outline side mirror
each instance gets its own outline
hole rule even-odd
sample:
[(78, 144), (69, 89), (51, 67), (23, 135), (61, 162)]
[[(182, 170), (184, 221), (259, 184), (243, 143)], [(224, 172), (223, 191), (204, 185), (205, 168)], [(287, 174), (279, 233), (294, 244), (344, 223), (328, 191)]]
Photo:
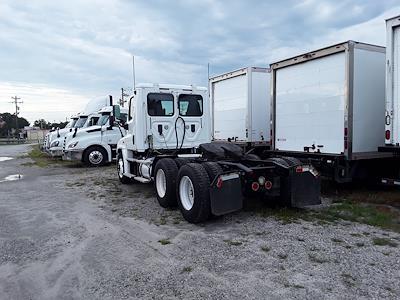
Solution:
[(129, 124), (128, 123), (124, 123), (122, 127), (126, 130), (129, 130)]
[(115, 117), (112, 115), (110, 115), (109, 120), (109, 126), (112, 127), (114, 126), (115, 121)]
[(120, 119), (120, 106), (118, 105), (113, 105), (113, 115), (115, 119)]

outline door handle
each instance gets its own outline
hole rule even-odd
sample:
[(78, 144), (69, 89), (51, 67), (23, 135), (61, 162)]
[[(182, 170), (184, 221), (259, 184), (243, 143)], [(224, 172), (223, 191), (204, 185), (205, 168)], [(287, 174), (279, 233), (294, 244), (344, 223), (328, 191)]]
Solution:
[(159, 124), (158, 127), (158, 131), (159, 135), (163, 135), (163, 129), (161, 124)]
[(191, 124), (191, 132), (193, 132), (194, 134), (195, 130), (195, 124)]

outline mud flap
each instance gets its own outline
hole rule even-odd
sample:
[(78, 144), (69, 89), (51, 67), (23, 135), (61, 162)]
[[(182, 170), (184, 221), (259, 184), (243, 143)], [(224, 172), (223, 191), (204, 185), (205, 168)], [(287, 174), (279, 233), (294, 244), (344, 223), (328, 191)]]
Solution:
[(239, 174), (235, 173), (230, 173), (228, 174), (220, 175), (219, 180), (215, 180), (211, 185), (210, 191), (211, 211), (213, 215), (219, 216), (233, 212), (242, 209), (243, 205), (243, 197), (242, 193), (241, 180)]
[(313, 172), (306, 171), (304, 172), (298, 172), (294, 169), (289, 171), (289, 176), (281, 179), (281, 199), (285, 205), (296, 208), (300, 208), (311, 205), (316, 205), (321, 204), (321, 176)]

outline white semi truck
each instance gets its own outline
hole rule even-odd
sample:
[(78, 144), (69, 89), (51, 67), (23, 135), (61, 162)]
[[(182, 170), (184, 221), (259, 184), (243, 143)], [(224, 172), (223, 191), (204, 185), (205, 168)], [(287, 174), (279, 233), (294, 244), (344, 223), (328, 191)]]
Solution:
[(63, 149), (62, 147), (64, 138), (68, 134), (81, 128), (85, 128), (93, 125), (97, 123), (99, 116), (97, 113), (94, 113), (87, 115), (83, 113), (77, 116), (76, 121), (71, 122), (72, 127), (69, 126), (62, 129), (57, 128), (57, 129), (53, 131), (49, 137), (49, 146), (48, 150), (49, 154), (53, 157), (62, 157), (63, 153)]
[[(62, 146), (63, 154), (63, 158), (67, 160), (74, 160), (83, 162), (90, 166), (101, 166), (116, 159), (116, 147), (118, 140), (122, 138), (126, 131), (118, 125), (125, 123), (128, 111), (127, 109), (121, 108), (117, 105), (115, 106), (108, 106), (104, 107), (98, 111), (99, 118), (95, 125), (84, 128), (74, 130), (66, 135)], [(117, 113), (118, 117), (114, 118)]]
[(56, 138), (57, 138), (59, 132), (62, 131), (70, 131), (75, 125), (79, 117), (79, 114), (71, 117), (69, 122), (67, 124), (63, 129), (56, 128), (52, 128), (46, 135), (43, 141), (42, 150), (45, 152), (49, 153), (49, 151), (52, 141)]
[(145, 183), (153, 182), (159, 204), (163, 207), (168, 207), (178, 205), (184, 218), (189, 222), (196, 223), (204, 221), (213, 215), (218, 216), (241, 209), (243, 202), (243, 194), (249, 191), (263, 193), (280, 199), (281, 203), (291, 206), (300, 207), (307, 205), (320, 203), (320, 180), (318, 174), (312, 166), (300, 163), (297, 159), (288, 157), (260, 159), (243, 152), (242, 148), (234, 143), (224, 142), (211, 142), (211, 129), (210, 106), (207, 89), (193, 86), (175, 85), (142, 84), (137, 86), (130, 101), (128, 121), (124, 126), (128, 133), (117, 143), (117, 165), (118, 177), (123, 184), (134, 181)]
[(271, 103), (272, 139), (272, 149), (276, 154), (291, 155), (310, 162), (317, 166), (322, 173), (339, 182), (347, 182), (357, 178), (378, 177), (384, 165), (389, 162), (391, 155), (377, 151), (378, 147), (383, 145), (385, 106), (385, 48), (353, 41), (349, 41), (270, 64), (272, 77), (271, 81), (272, 99)]
[(209, 84), (212, 114), (212, 132), (213, 140), (230, 141), (244, 145), (253, 146), (270, 146), (270, 71), (268, 68), (252, 67), (247, 67), (213, 77), (209, 79)]
[(87, 103), (85, 107), (84, 111), (75, 116), (72, 117), (70, 122), (68, 123), (68, 127), (61, 129), (58, 128), (53, 130), (46, 135), (43, 150), (49, 154), (54, 157), (61, 157), (63, 154), (62, 149), (62, 145), (65, 135), (70, 132), (74, 129), (78, 129), (83, 127), (90, 126), (97, 122), (98, 116), (96, 116), (96, 112), (100, 109), (105, 106), (110, 105), (111, 95), (106, 97), (100, 97), (94, 98)]

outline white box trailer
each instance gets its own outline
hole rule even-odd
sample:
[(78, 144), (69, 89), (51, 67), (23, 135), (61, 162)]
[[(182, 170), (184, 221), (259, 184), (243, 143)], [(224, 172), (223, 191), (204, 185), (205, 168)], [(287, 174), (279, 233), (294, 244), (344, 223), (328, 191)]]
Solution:
[(387, 46), (386, 79), (386, 101), (385, 130), (385, 140), (386, 150), (391, 150), (400, 152), (400, 16), (398, 16), (393, 18), (386, 20), (387, 36), (386, 42)]
[(212, 135), (214, 140), (219, 141), (230, 141), (238, 143), (265, 144), (270, 144), (270, 71), (268, 68), (252, 67), (247, 67), (210, 78), (209, 83), (213, 121), (212, 125), (213, 129)]
[(378, 152), (378, 147), (383, 145), (385, 106), (385, 48), (378, 46), (351, 41), (342, 43), (271, 64), (272, 114), (272, 149), (277, 152), (296, 154), (305, 158), (317, 160), (325, 170), (339, 182), (350, 181), (360, 169), (366, 170), (364, 161), (387, 157), (387, 154)]

